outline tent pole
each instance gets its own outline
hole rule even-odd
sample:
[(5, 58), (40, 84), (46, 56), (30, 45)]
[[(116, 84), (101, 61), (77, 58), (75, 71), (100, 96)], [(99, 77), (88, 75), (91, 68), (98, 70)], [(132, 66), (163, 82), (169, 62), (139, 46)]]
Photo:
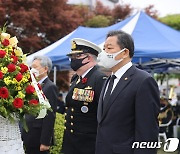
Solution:
[(142, 58), (140, 56), (139, 61), (140, 66), (142, 63)]
[(167, 72), (166, 75), (166, 96), (168, 99), (168, 92), (169, 82), (168, 79), (169, 81), (169, 76)]
[(53, 79), (55, 86), (56, 84), (56, 80), (57, 68), (58, 67), (54, 66), (54, 79)]
[(154, 69), (151, 69), (151, 74), (154, 79), (154, 73), (155, 75), (154, 70)]

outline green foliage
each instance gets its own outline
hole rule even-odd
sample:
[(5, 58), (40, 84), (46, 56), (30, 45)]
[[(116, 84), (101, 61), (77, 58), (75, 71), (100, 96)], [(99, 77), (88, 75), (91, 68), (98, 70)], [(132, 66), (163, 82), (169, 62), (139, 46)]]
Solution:
[(175, 14), (177, 15), (169, 15), (159, 19), (160, 21), (175, 29), (178, 30), (180, 30), (180, 14)]
[(7, 24), (6, 22), (2, 28), (0, 28), (0, 33), (4, 33), (3, 32), (5, 33), (7, 29), (6, 23)]
[(180, 74), (176, 73), (178, 74), (171, 74), (170, 73), (169, 78), (175, 78), (180, 79)]
[(171, 74), (163, 73), (159, 73), (161, 74), (155, 74), (154, 77), (156, 81), (160, 81), (161, 86), (163, 83), (167, 78), (168, 75), (168, 79), (180, 79), (180, 74), (176, 73), (178, 74), (173, 73)]
[(56, 114), (55, 129), (55, 145), (51, 147), (50, 153), (53, 154), (59, 154), (62, 147), (63, 136), (64, 130), (64, 115), (57, 113)]
[(102, 15), (98, 15), (96, 16), (95, 16), (87, 21), (85, 24), (86, 26), (91, 27), (104, 27), (109, 26), (112, 20), (112, 17)]
[(163, 82), (166, 78), (166, 74), (162, 73), (158, 74), (155, 74), (154, 77), (157, 82), (160, 81), (161, 86)]

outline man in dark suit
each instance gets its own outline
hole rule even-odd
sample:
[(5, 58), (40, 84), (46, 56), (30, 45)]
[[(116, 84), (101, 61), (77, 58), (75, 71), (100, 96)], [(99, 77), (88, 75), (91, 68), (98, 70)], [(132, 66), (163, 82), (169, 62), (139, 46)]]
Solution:
[(72, 51), (68, 55), (71, 60), (71, 67), (76, 73), (72, 78), (70, 88), (66, 97), (65, 123), (64, 137), (63, 144), (63, 148), (62, 150), (64, 154), (95, 154), (95, 148), (97, 128), (97, 109), (100, 92), (103, 84), (106, 78), (104, 74), (100, 72), (96, 64), (97, 55), (102, 50), (98, 46), (86, 40), (78, 38), (72, 39)]
[[(104, 46), (104, 50), (98, 55), (99, 64), (111, 70), (112, 74), (109, 78), (105, 83), (100, 96), (98, 107), (98, 112), (97, 116), (98, 120), (98, 129), (96, 143), (96, 154), (156, 154), (156, 148), (148, 149), (146, 143), (142, 142), (152, 142), (154, 143), (158, 141), (158, 134), (159, 130), (158, 125), (158, 116), (160, 103), (159, 96), (159, 90), (157, 84), (151, 75), (144, 71), (137, 68), (132, 64), (131, 60), (133, 56), (134, 52), (134, 44), (133, 40), (130, 35), (122, 31), (113, 31), (108, 33)], [(143, 147), (142, 149), (136, 146), (133, 146), (133, 142), (137, 142), (142, 145), (143, 143)]]
[(65, 108), (65, 104), (63, 100), (63, 94), (61, 93), (59, 93), (58, 98), (57, 111), (55, 111), (61, 114), (64, 114)]
[(24, 129), (22, 136), (25, 147), (26, 153), (29, 154), (49, 154), (49, 149), (52, 144), (53, 140), (55, 117), (56, 112), (57, 108), (58, 96), (58, 92), (57, 88), (53, 82), (48, 78), (48, 74), (52, 68), (52, 64), (51, 60), (47, 57), (43, 56), (38, 56), (34, 58), (31, 68), (32, 66), (32, 72), (36, 77), (38, 81), (39, 84), (41, 84), (42, 90), (49, 101), (50, 104), (53, 111), (48, 111), (46, 116), (44, 118), (40, 119), (36, 119), (36, 117), (31, 117), (33, 116), (26, 115), (26, 120), (29, 131), (27, 133)]

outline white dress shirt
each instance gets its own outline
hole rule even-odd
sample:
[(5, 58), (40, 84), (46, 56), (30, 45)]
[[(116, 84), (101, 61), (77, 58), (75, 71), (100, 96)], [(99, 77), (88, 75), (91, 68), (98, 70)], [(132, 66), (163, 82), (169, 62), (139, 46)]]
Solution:
[[(112, 91), (113, 91), (119, 81), (125, 72), (132, 66), (132, 62), (131, 61), (125, 65), (114, 73), (114, 75), (116, 76), (116, 80), (115, 78), (113, 86)], [(112, 73), (112, 75), (113, 75), (113, 74)]]
[(39, 81), (37, 82), (40, 84), (42, 84), (45, 79), (49, 77), (47, 76), (46, 76)]
[(89, 74), (88, 73), (93, 67), (89, 68), (81, 77), (83, 78), (87, 75), (85, 74)]
[[(116, 76), (116, 80), (115, 78), (114, 81), (113, 87), (111, 92), (112, 94), (112, 92), (121, 78), (126, 71), (132, 66), (132, 62), (131, 61), (129, 62), (118, 70), (113, 74), (113, 73), (110, 75), (115, 75)], [(106, 87), (106, 89), (104, 95), (106, 93), (107, 89), (108, 85), (109, 87), (109, 81)]]

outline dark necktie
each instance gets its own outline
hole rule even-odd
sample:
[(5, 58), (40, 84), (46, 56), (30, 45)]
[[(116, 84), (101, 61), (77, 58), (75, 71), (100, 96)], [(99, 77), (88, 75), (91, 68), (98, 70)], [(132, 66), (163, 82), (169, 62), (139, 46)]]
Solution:
[(109, 84), (105, 95), (104, 98), (104, 99), (103, 103), (104, 101), (103, 106), (103, 113), (105, 109), (106, 109), (107, 105), (109, 102), (110, 97), (113, 86), (114, 82), (114, 79), (117, 77), (114, 75), (113, 74), (110, 78)]

